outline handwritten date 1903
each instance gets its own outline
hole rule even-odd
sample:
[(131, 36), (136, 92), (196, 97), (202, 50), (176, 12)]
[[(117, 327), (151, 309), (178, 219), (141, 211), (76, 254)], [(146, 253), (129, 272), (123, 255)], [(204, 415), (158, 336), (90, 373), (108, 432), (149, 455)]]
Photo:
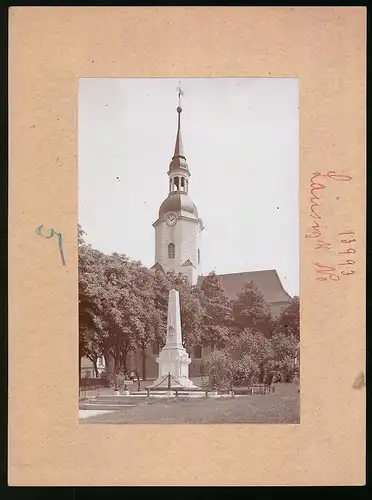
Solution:
[(342, 276), (347, 276), (355, 274), (353, 267), (355, 264), (355, 260), (346, 258), (346, 256), (357, 253), (353, 245), (356, 243), (355, 234), (353, 231), (348, 230), (339, 233), (341, 247), (338, 255), (343, 255), (345, 258), (333, 267), (324, 265), (318, 262), (314, 264), (315, 270), (318, 275), (316, 279), (319, 281), (327, 281), (325, 280), (339, 281)]

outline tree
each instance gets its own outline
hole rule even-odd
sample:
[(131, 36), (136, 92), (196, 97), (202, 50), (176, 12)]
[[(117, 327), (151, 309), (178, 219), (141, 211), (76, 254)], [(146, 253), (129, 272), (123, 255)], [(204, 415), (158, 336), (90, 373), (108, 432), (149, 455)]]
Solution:
[(83, 230), (81, 225), (79, 223), (78, 226), (78, 247), (80, 247), (86, 245), (86, 243), (84, 237), (86, 234), (84, 230)]
[[(241, 376), (236, 378), (235, 383), (242, 382), (247, 382), (251, 381), (263, 383), (267, 375), (270, 360), (274, 357), (274, 351), (271, 341), (264, 335), (260, 331), (248, 329), (245, 329), (242, 333), (233, 340), (229, 349), (231, 355), (234, 359), (239, 361), (239, 367), (242, 372)], [(245, 368), (246, 363), (249, 369)]]
[(136, 288), (133, 292), (137, 299), (135, 305), (131, 322), (131, 326), (134, 333), (134, 338), (135, 346), (139, 348), (141, 352), (142, 362), (142, 378), (146, 381), (146, 351), (154, 343), (156, 339), (164, 338), (166, 321), (163, 310), (156, 306), (164, 302), (162, 298), (162, 294), (165, 290), (156, 281), (156, 276), (143, 266), (138, 265), (136, 269)]
[(102, 350), (105, 336), (105, 326), (101, 319), (101, 305), (98, 299), (102, 288), (101, 271), (101, 265), (104, 255), (93, 249), (84, 240), (84, 232), (79, 224), (78, 229), (79, 273), (79, 377), (81, 372), (81, 359), (85, 356), (89, 358), (93, 363), (97, 375), (97, 359)]
[(126, 361), (128, 352), (134, 347), (133, 315), (135, 314), (136, 308), (135, 304), (138, 298), (134, 291), (135, 278), (132, 264), (128, 257), (122, 254), (115, 253), (105, 258), (103, 274), (104, 274), (104, 289), (101, 293), (102, 307), (102, 317), (108, 325), (109, 333), (109, 341), (107, 345), (107, 349), (114, 359), (114, 372), (121, 370), (126, 371)]
[(298, 368), (295, 364), (295, 359), (298, 353), (298, 349), (299, 343), (297, 338), (293, 335), (286, 332), (276, 332), (271, 339), (274, 355), (269, 368), (275, 377), (285, 382), (291, 382), (295, 376), (299, 376)]
[(98, 359), (101, 354), (101, 337), (98, 332), (95, 328), (89, 328), (84, 325), (80, 328), (79, 341), (79, 349), (80, 361), (79, 365), (81, 366), (81, 358), (86, 357), (92, 361), (95, 375), (95, 378), (99, 376), (97, 364)]
[(238, 336), (232, 339), (231, 343), (224, 349), (214, 351), (206, 358), (206, 368), (209, 377), (213, 383), (220, 387), (228, 387), (246, 385), (256, 382), (263, 382), (266, 377), (266, 369), (273, 356), (273, 352), (270, 340), (261, 333), (257, 331), (246, 330)]
[(107, 373), (126, 368), (126, 357), (130, 349), (134, 348), (134, 331), (133, 324), (136, 308), (135, 303), (139, 296), (133, 291), (136, 278), (133, 271), (136, 266), (124, 255), (114, 254), (106, 255), (93, 249), (84, 242), (82, 228), (78, 227), (79, 245), (79, 300), (80, 360), (83, 355), (88, 357), (95, 364), (99, 355), (104, 355)]
[(127, 356), (130, 350), (140, 349), (142, 357), (142, 374), (144, 381), (146, 378), (145, 368), (146, 364), (146, 350), (154, 341), (156, 335), (160, 335), (162, 325), (161, 316), (155, 306), (153, 279), (153, 274), (138, 261), (131, 261), (124, 255), (113, 254), (107, 258), (105, 273), (106, 277), (105, 291), (103, 293), (104, 304), (103, 317), (108, 320), (112, 350), (115, 361), (115, 371), (127, 371)]
[(168, 300), (169, 292), (171, 288), (171, 284), (168, 278), (164, 272), (159, 272), (155, 271), (152, 275), (152, 286), (153, 292), (154, 306), (158, 312), (159, 316), (158, 319), (159, 323), (158, 327), (156, 331), (156, 336), (155, 340), (162, 348), (165, 343), (166, 333), (167, 318)]
[(202, 341), (203, 345), (208, 345), (213, 347), (223, 345), (230, 337), (232, 333), (232, 310), (231, 305), (220, 283), (219, 277), (213, 272), (203, 279), (199, 292), (201, 304), (203, 308), (202, 329)]
[(272, 316), (269, 305), (264, 298), (263, 293), (259, 287), (253, 282), (247, 282), (242, 288), (233, 304), (233, 314), (236, 324), (241, 331), (247, 328), (257, 330), (261, 332), (266, 336), (270, 336), (272, 332), (273, 324)]
[(277, 320), (275, 327), (275, 333), (284, 333), (288, 335), (292, 335), (294, 337), (299, 341), (300, 339), (300, 302), (299, 297), (296, 296), (292, 298), (290, 304), (286, 308), (282, 310)]
[(205, 358), (204, 363), (205, 370), (208, 376), (210, 386), (214, 388), (222, 388), (231, 387), (236, 369), (231, 354), (228, 349), (215, 349)]

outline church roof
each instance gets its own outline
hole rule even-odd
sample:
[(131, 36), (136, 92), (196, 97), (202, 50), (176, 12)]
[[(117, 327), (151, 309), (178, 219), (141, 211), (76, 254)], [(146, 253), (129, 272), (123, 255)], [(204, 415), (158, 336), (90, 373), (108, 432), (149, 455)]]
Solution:
[[(276, 270), (263, 270), (261, 271), (256, 271), (216, 275), (219, 277), (221, 285), (229, 299), (234, 300), (245, 283), (252, 281), (257, 284), (261, 289), (267, 302), (271, 304), (279, 302), (287, 302), (292, 298), (284, 289)], [(200, 285), (205, 277), (206, 276), (199, 276), (197, 285)]]
[(151, 268), (151, 270), (161, 271), (161, 272), (165, 273), (165, 270), (164, 269), (160, 263), (156, 262)]
[(159, 218), (162, 218), (166, 213), (173, 212), (177, 212), (183, 214), (185, 211), (187, 215), (191, 214), (198, 218), (198, 213), (197, 209), (195, 205), (187, 194), (183, 192), (177, 191), (175, 192), (171, 192), (161, 205), (159, 211)]
[(188, 259), (182, 264), (182, 268), (183, 267), (193, 266), (195, 268), (196, 266), (192, 263), (190, 259)]

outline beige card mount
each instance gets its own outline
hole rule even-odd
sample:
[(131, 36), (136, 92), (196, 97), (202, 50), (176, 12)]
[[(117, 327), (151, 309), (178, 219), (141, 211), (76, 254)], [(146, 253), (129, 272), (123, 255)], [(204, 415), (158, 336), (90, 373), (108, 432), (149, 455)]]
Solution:
[[(9, 104), (10, 108), (9, 285), (9, 481), (10, 485), (359, 485), (365, 484), (365, 73), (366, 16), (364, 7), (275, 8), (227, 7), (118, 7), (21, 7), (10, 9)], [(78, 78), (201, 77), (298, 77), (300, 85), (300, 170), (301, 422), (297, 425), (199, 425), (149, 426), (80, 425), (77, 418), (78, 301), (77, 274), (78, 141)], [(57, 245), (62, 234), (64, 265)], [(51, 239), (40, 238), (40, 226)]]

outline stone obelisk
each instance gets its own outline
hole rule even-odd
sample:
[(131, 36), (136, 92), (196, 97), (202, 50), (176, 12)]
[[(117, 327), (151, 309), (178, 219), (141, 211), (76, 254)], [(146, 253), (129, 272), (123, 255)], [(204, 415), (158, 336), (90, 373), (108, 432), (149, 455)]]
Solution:
[(151, 386), (168, 387), (169, 382), (167, 375), (171, 374), (171, 387), (195, 388), (196, 387), (189, 378), (189, 366), (191, 360), (186, 350), (182, 344), (181, 322), (180, 311), (179, 292), (173, 289), (169, 292), (166, 343), (156, 360), (159, 366), (157, 379)]

